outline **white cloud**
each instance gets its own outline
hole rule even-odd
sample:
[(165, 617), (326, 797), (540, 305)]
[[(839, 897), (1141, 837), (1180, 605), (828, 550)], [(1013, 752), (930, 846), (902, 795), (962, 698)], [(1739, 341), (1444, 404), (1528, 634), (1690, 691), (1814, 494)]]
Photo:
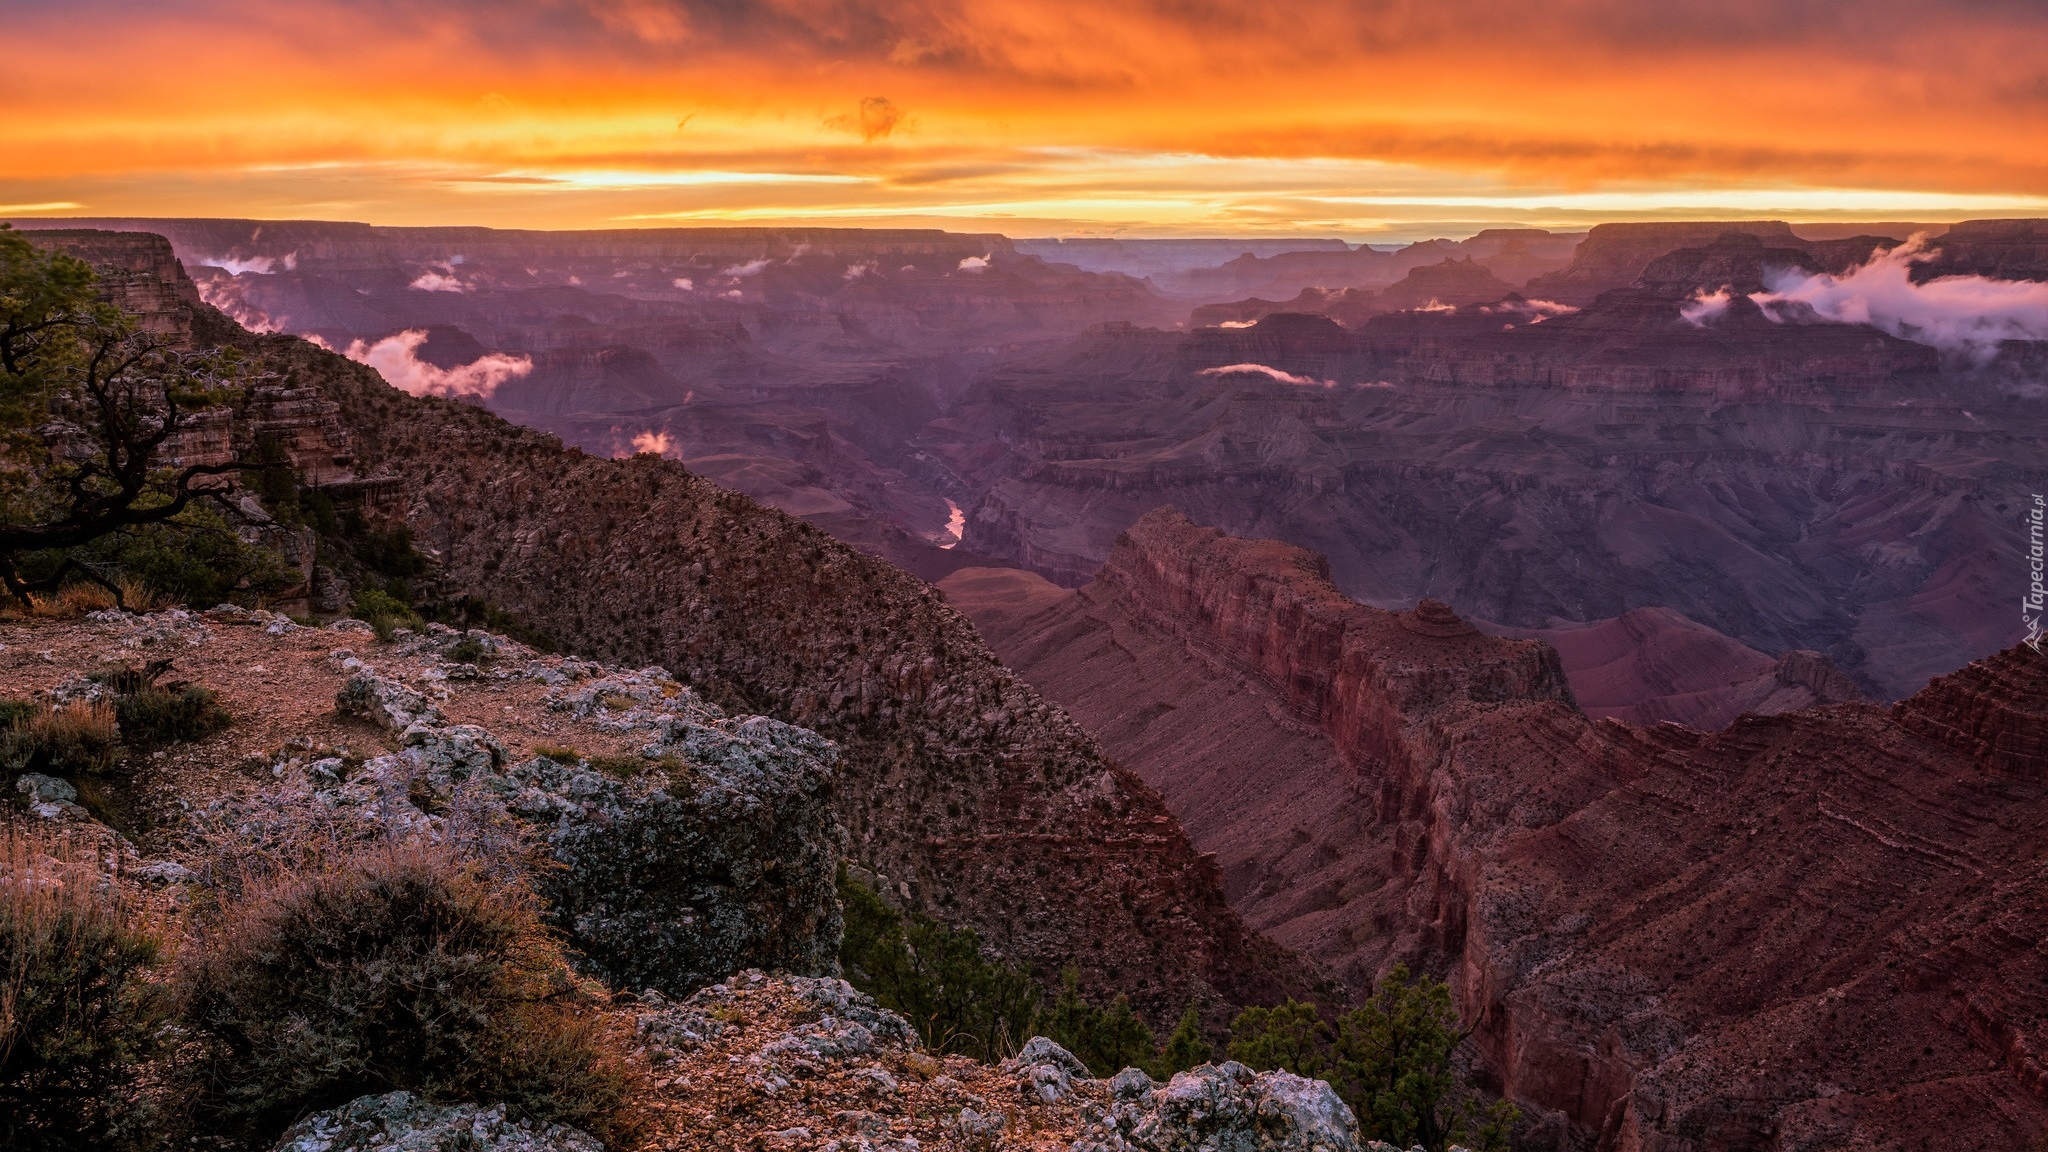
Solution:
[(1810, 274), (1798, 269), (1776, 269), (1765, 273), (1765, 290), (1751, 295), (1770, 318), (1781, 322), (1811, 315), (1835, 322), (1872, 325), (1899, 337), (1970, 356), (1980, 362), (1991, 358), (2003, 340), (2048, 340), (2048, 282), (1996, 280), (1980, 276), (1948, 276), (1917, 284), (1909, 278), (1912, 267), (1935, 257), (1922, 235), (1916, 235), (1908, 243), (1878, 254), (1842, 275)]
[(1244, 321), (1224, 321), (1219, 324), (1219, 327), (1227, 329), (1242, 329), (1255, 327), (1259, 321), (1253, 320), (1246, 320)]
[(407, 286), (411, 289), (430, 292), (443, 292), (466, 293), (472, 291), (472, 286), (461, 281), (452, 274), (452, 270), (429, 269), (423, 272)]
[(376, 369), (390, 384), (414, 395), (452, 396), (471, 393), (488, 398), (507, 380), (527, 376), (533, 367), (530, 357), (491, 352), (469, 364), (445, 369), (417, 358), (417, 350), (428, 340), (425, 330), (411, 329), (369, 344), (360, 339), (353, 341), (343, 355)]
[(723, 270), (720, 274), (724, 276), (737, 278), (753, 276), (759, 273), (767, 267), (771, 261), (765, 257), (740, 264), (736, 264)]
[(631, 447), (634, 454), (648, 453), (660, 456), (668, 456), (676, 448), (670, 433), (663, 431), (648, 430), (634, 435), (631, 439)]
[(235, 276), (251, 273), (261, 275), (272, 274), (280, 268), (289, 271), (296, 268), (296, 251), (282, 257), (256, 256), (241, 258), (226, 255), (218, 256), (204, 256), (196, 258), (195, 263), (204, 266), (217, 267)]
[(1728, 309), (1731, 297), (1729, 289), (1725, 287), (1711, 294), (1702, 289), (1689, 301), (1681, 305), (1680, 312), (1682, 319), (1696, 327), (1704, 327), (1720, 318)]
[(958, 265), (958, 270), (967, 273), (979, 273), (985, 271), (990, 265), (990, 256), (985, 255), (980, 257), (972, 256), (963, 258)]
[(1215, 376), (1244, 373), (1264, 375), (1277, 382), (1330, 389), (1337, 387), (1335, 381), (1292, 374), (1267, 365), (1255, 363), (1240, 363), (1201, 370), (1200, 375)]
[(850, 282), (861, 278), (876, 271), (877, 265), (873, 262), (865, 262), (849, 265), (843, 274), (843, 279)]
[(673, 280), (673, 286), (683, 291), (693, 291), (695, 286), (694, 282), (691, 278), (683, 277), (678, 277)]

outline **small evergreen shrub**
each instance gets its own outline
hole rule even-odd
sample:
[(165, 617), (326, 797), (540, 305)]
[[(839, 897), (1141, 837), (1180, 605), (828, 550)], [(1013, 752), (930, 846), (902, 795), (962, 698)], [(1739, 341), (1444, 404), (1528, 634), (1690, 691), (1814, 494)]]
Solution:
[(595, 1019), (577, 1009), (574, 983), (556, 944), (540, 922), (537, 900), (522, 883), (493, 877), (442, 847), (384, 846), (256, 881), (193, 953), (182, 974), (187, 1021), (203, 1051), (195, 1071), (197, 1112), (208, 1126), (263, 1147), (299, 1116), (365, 1095), (403, 1089), (434, 1100), (507, 1101), (523, 1118), (572, 1124), (604, 1137), (621, 1132), (629, 1077)]
[(366, 588), (355, 593), (351, 614), (371, 625), (379, 639), (389, 641), (395, 629), (401, 627), (416, 629), (423, 627), (424, 621), (410, 606), (386, 592), (373, 588)]
[(841, 869), (838, 885), (845, 925), (841, 954), (848, 981), (882, 1005), (905, 1016), (931, 1050), (995, 1061), (1013, 1053), (1032, 1036), (1041, 991), (1026, 969), (984, 957), (978, 935), (971, 929), (954, 929), (921, 914), (906, 918)]
[(163, 954), (161, 928), (138, 904), (104, 882), (92, 853), (46, 835), (10, 825), (0, 828), (0, 1148), (56, 1152), (117, 1147), (124, 1124), (137, 1110), (130, 1089), (137, 1067), (155, 1051), (170, 1001), (148, 972)]

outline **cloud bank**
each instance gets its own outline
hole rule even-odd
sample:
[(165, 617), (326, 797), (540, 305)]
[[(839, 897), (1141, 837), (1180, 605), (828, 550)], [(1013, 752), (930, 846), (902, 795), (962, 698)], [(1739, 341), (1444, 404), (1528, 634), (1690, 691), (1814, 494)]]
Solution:
[[(2048, 340), (2048, 283), (1997, 280), (1979, 276), (1948, 276), (1917, 284), (1910, 279), (1911, 268), (1934, 257), (1923, 235), (1838, 276), (1785, 269), (1766, 273), (1764, 291), (1751, 295), (1770, 318), (1781, 322), (1812, 316), (1841, 323), (1868, 324), (1902, 338), (1926, 344), (1982, 362), (1989, 360), (2005, 340)], [(1697, 302), (1702, 308), (1709, 307), (1710, 297)], [(1727, 307), (1724, 291), (1720, 307)]]
[(409, 329), (371, 344), (359, 339), (352, 342), (343, 354), (348, 358), (376, 369), (390, 384), (413, 395), (450, 397), (471, 394), (488, 398), (508, 380), (527, 376), (533, 368), (531, 358), (492, 352), (467, 365), (447, 369), (419, 359), (417, 352), (429, 337), (425, 330)]
[(1247, 362), (1204, 369), (1198, 374), (1206, 376), (1219, 376), (1239, 373), (1264, 375), (1277, 382), (1296, 385), (1333, 389), (1337, 386), (1335, 380), (1321, 379), (1289, 373), (1268, 365)]

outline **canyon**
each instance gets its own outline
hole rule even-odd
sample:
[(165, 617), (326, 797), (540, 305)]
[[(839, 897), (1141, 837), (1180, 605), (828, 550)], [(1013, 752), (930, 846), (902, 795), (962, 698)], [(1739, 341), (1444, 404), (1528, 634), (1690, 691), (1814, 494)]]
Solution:
[(1633, 1152), (1750, 1148), (2022, 1147), (2048, 1120), (2039, 1056), (2048, 1009), (2048, 950), (2039, 927), (2048, 885), (2039, 839), (2048, 815), (2048, 660), (2017, 646), (1948, 676), (1894, 707), (1845, 702), (1774, 716), (1747, 715), (1713, 735), (1671, 722), (1640, 726), (1589, 718), (1575, 706), (1555, 651), (1540, 643), (1486, 635), (1434, 600), (1397, 613), (1360, 604), (1339, 592), (1322, 557), (1279, 542), (1235, 539), (1162, 508), (1125, 532), (1096, 579), (1074, 592), (1005, 572), (963, 571), (944, 583), (1001, 653), (1166, 797), (1199, 848), (1216, 852), (1231, 899), (1255, 926), (1364, 985), (1397, 961), (1449, 972), (1483, 1062), (1505, 1092), (1545, 1118), (1558, 1148), (1586, 1143)]
[[(720, 425), (746, 448), (696, 461), (519, 426), (495, 411), (539, 373), (542, 354), (431, 326), (416, 350), (449, 371), (515, 350), (535, 365), (483, 392), (411, 395), (369, 366), (294, 334), (252, 331), (199, 296), (242, 307), (279, 272), (219, 268), (192, 284), (163, 240), (130, 232), (51, 235), (120, 274), (113, 288), (177, 341), (238, 349), (268, 381), (222, 428), (277, 427), (309, 489), (338, 491), (415, 542), (423, 599), (475, 599), (573, 652), (686, 685), (710, 707), (811, 729), (837, 745), (831, 805), (843, 856), (905, 907), (976, 929), (992, 950), (1048, 978), (1070, 965), (1091, 994), (1124, 993), (1156, 1026), (1192, 1003), (1219, 1029), (1234, 1007), (1299, 996), (1337, 1005), (1402, 962), (1450, 981), (1475, 1077), (1525, 1107), (1525, 1147), (1646, 1151), (2024, 1146), (2048, 1130), (2044, 1072), (2048, 664), (2016, 640), (2002, 605), (2019, 562), (2017, 494), (2048, 479), (2031, 347), (2013, 342), (1980, 364), (1873, 327), (1776, 316), (1742, 292), (1777, 267), (1827, 275), (1894, 241), (1759, 229), (1596, 231), (1572, 294), (1627, 276), (1580, 305), (1534, 296), (1373, 312), (1392, 289), (1507, 278), (1481, 258), (1432, 254), (1380, 288), (1349, 289), (1356, 317), (1281, 311), (1194, 330), (1144, 326), (1166, 298), (1120, 272), (1053, 264), (987, 237), (746, 234), (710, 264), (768, 245), (840, 244), (828, 253), (928, 251), (930, 308), (961, 307), (999, 273), (1106, 295), (1046, 324), (998, 301), (922, 325), (957, 358), (948, 399), (902, 414), (894, 463), (851, 513), (799, 493), (856, 491), (855, 471), (795, 473), (789, 442)], [(1957, 275), (2031, 269), (2038, 225), (1958, 226)], [(654, 378), (619, 350), (574, 404), (603, 404)], [(879, 393), (856, 388), (811, 412), (822, 440), (872, 413)], [(801, 518), (716, 484), (768, 475)], [(1126, 301), (1134, 315), (1054, 338), (1105, 299)], [(399, 290), (499, 308), (520, 293), (428, 291)], [(765, 304), (726, 335), (745, 343), (777, 325)], [(391, 338), (369, 325), (320, 337), (331, 346)], [(917, 530), (952, 500), (964, 531)], [(1725, 289), (1726, 310), (1694, 320), (1684, 310)], [(381, 259), (392, 240), (372, 234), (347, 259)]]
[[(106, 220), (77, 222), (165, 233), (207, 298), (253, 325), (302, 334), (391, 369), (415, 390), (469, 391), (495, 412), (601, 456), (662, 453), (928, 580), (988, 564), (1028, 568), (1068, 587), (1087, 581), (1135, 519), (1167, 502), (1234, 534), (1282, 539), (1326, 554), (1347, 593), (1387, 605), (1428, 596), (1507, 629), (1567, 628), (1663, 609), (1771, 659), (1817, 651), (1873, 698), (1896, 699), (2016, 638), (1996, 591), (2017, 562), (2014, 496), (2043, 487), (2042, 344), (2011, 340), (1984, 364), (1870, 326), (1766, 313), (1749, 299), (1768, 274), (1839, 275), (1917, 235), (1933, 246), (1911, 276), (2043, 277), (2044, 224), (2025, 220), (1933, 225), (1599, 224), (1583, 235), (1508, 229), (1384, 250), (1329, 241), (1013, 241), (996, 235), (818, 229), (699, 229), (558, 233), (297, 222)], [(1602, 706), (1669, 692), (1611, 679)]]

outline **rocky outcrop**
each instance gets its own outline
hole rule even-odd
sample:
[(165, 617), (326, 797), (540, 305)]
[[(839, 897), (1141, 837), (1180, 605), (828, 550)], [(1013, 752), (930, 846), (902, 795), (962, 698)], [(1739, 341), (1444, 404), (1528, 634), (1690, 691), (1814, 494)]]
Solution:
[(1646, 726), (1669, 720), (1705, 731), (1717, 730), (1743, 714), (1772, 715), (1826, 704), (1864, 700), (1862, 688), (1818, 652), (1795, 650), (1775, 659), (1668, 609), (1643, 607), (1607, 620), (1537, 629), (1483, 625), (1490, 633), (1544, 641), (1556, 650), (1579, 707), (1588, 715)]
[(126, 232), (73, 227), (25, 232), (30, 241), (92, 264), (99, 275), (101, 291), (113, 304), (135, 319), (138, 327), (169, 346), (179, 348), (190, 346), (193, 309), (201, 303), (199, 293), (168, 241), (160, 236), (139, 236)]
[(705, 483), (669, 460), (597, 461), (468, 406), (404, 396), (367, 370), (293, 339), (254, 340), (250, 350), (335, 400), (364, 465), (405, 478), (404, 519), (439, 563), (438, 581), (451, 594), (477, 595), (585, 653), (626, 664), (661, 663), (725, 709), (771, 714), (831, 738), (841, 747), (834, 802), (852, 860), (880, 874), (908, 905), (978, 929), (996, 950), (1051, 974), (1072, 963), (1090, 988), (1128, 990), (1135, 1005), (1162, 1021), (1198, 994), (1260, 1002), (1315, 983), (1301, 963), (1256, 936), (1230, 911), (1214, 871), (1198, 857), (1153, 791), (1104, 757), (1080, 729), (997, 663), (962, 619), (925, 585), (802, 524)]
[(1777, 248), (1797, 248), (1801, 244), (1789, 225), (1781, 221), (1751, 221), (1743, 222), (1691, 222), (1611, 223), (1594, 225), (1573, 253), (1571, 262), (1563, 269), (1530, 280), (1524, 294), (1574, 304), (1589, 303), (1603, 292), (1634, 283), (1654, 261), (1675, 250), (1713, 244), (1729, 232), (1755, 237), (1761, 244)]
[[(573, 663), (526, 673), (562, 683), (547, 695), (544, 707), (640, 745), (623, 761), (601, 765), (556, 751), (513, 764), (504, 746), (476, 725), (451, 725), (423, 694), (350, 658), (353, 673), (336, 701), (341, 713), (367, 717), (401, 739), (402, 751), (370, 760), (346, 781), (313, 789), (312, 802), (329, 813), (357, 809), (388, 825), (425, 827), (430, 812), (465, 802), (523, 820), (537, 829), (557, 865), (536, 878), (550, 916), (595, 974), (612, 987), (684, 994), (742, 968), (765, 965), (802, 973), (835, 972), (841, 925), (834, 885), (839, 833), (830, 805), (834, 748), (811, 733), (761, 717), (728, 717), (655, 668), (637, 673)], [(507, 660), (530, 655), (502, 638), (438, 628), (412, 645), (445, 653), (459, 643), (486, 645)], [(477, 677), (475, 667), (458, 663), (443, 675)]]
[(436, 1105), (402, 1091), (362, 1098), (302, 1120), (287, 1132), (273, 1152), (602, 1152), (602, 1144), (593, 1137), (564, 1125), (541, 1125), (508, 1119), (504, 1105), (485, 1108), (472, 1104)]
[(2028, 648), (2015, 648), (1994, 658), (1978, 661), (1948, 676), (1937, 679), (1924, 690), (1894, 707), (1893, 714), (1902, 727), (1937, 741), (1988, 771), (2017, 774), (2036, 779), (2048, 778), (2048, 681), (2041, 676), (2041, 655)]

